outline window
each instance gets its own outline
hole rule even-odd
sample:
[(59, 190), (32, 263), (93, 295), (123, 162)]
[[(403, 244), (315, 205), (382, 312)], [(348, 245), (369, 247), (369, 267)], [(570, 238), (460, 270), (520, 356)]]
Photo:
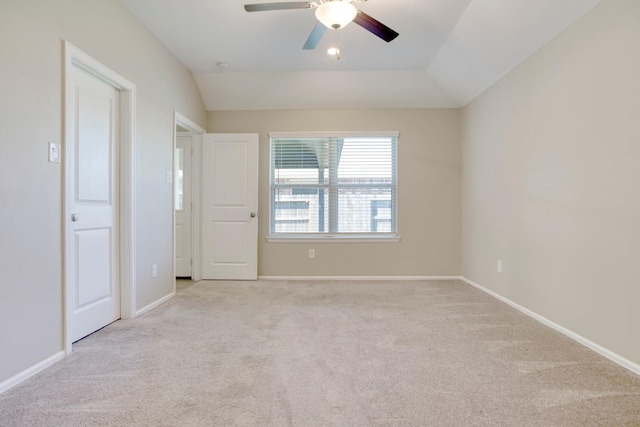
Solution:
[(353, 134), (270, 134), (270, 237), (279, 238), (370, 237), (395, 238), (397, 230), (396, 224), (397, 198), (397, 133)]

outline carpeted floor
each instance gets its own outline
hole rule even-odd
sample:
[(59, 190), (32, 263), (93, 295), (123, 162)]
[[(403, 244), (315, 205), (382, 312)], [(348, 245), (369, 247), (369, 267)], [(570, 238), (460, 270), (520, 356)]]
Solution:
[(0, 396), (0, 426), (464, 426), (640, 426), (640, 378), (604, 358), (475, 289), (459, 282), (257, 282), (204, 282), (181, 286), (175, 298), (137, 320), (116, 322), (74, 345), (72, 355)]

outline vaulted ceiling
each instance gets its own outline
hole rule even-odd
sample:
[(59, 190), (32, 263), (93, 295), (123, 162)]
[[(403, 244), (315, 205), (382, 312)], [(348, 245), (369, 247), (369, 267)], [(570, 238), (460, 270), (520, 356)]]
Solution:
[[(208, 110), (328, 108), (447, 107), (463, 107), (602, 0), (372, 0), (353, 2), (356, 7), (399, 33), (399, 37), (387, 43), (353, 23), (338, 31), (327, 30), (316, 50), (302, 50), (303, 45), (317, 21), (313, 10), (284, 10), (247, 13), (242, 6), (246, 3), (268, 3), (272, 0), (122, 0), (123, 4), (192, 72)], [(339, 61), (326, 53), (327, 48), (337, 42), (342, 50)], [(228, 68), (219, 67), (220, 63), (228, 64)]]

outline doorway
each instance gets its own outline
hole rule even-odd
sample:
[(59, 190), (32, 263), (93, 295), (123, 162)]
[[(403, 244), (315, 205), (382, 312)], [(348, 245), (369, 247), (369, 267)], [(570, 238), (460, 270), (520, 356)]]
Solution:
[[(174, 121), (174, 173), (177, 185), (179, 179), (178, 166), (184, 167), (184, 151), (180, 152), (178, 148), (186, 142), (191, 142), (191, 174), (184, 170), (181, 176), (190, 175), (191, 181), (191, 243), (184, 235), (184, 223), (180, 217), (183, 213), (177, 207), (185, 208), (185, 185), (174, 186), (174, 278), (182, 278), (184, 262), (185, 244), (191, 248), (191, 281), (226, 279), (255, 280), (257, 276), (257, 238), (258, 134), (205, 134), (205, 130), (176, 111)], [(229, 211), (232, 207), (231, 217), (219, 218), (220, 211)], [(222, 194), (233, 194), (232, 200)], [(178, 282), (174, 279), (174, 292)], [(214, 181), (218, 187), (210, 187)], [(224, 187), (225, 191), (215, 191)]]
[(174, 194), (173, 202), (174, 210), (174, 278), (190, 278), (194, 281), (201, 280), (200, 265), (200, 211), (199, 207), (200, 199), (200, 156), (202, 144), (202, 135), (206, 132), (203, 128), (179, 113), (175, 111), (174, 118)]
[(190, 279), (192, 276), (192, 200), (192, 192), (193, 134), (185, 130), (179, 126), (176, 130), (176, 138), (175, 159), (176, 167), (174, 173), (174, 178), (175, 239), (175, 272), (176, 278), (183, 279)]

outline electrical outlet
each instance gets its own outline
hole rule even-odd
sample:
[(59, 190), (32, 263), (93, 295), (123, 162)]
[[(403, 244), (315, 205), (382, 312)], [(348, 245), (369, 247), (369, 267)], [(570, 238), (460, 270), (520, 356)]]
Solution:
[(308, 252), (308, 258), (311, 259), (315, 259), (315, 249), (309, 249)]
[(502, 273), (503, 269), (503, 265), (502, 260), (497, 260), (497, 263), (496, 268), (497, 272)]
[(152, 267), (152, 277), (157, 277), (158, 273), (157, 266), (157, 264), (153, 264)]

